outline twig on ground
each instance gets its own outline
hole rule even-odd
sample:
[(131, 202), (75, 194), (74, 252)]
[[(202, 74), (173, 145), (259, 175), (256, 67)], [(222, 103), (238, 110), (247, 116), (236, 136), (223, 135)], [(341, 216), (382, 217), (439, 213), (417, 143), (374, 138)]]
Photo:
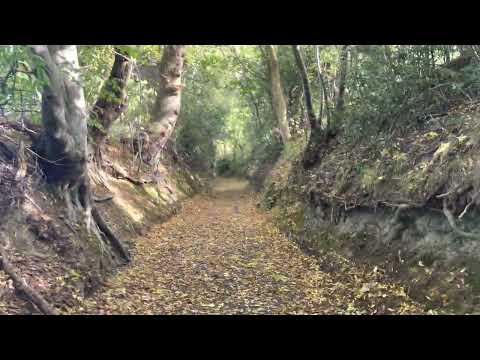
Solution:
[(29, 301), (35, 305), (40, 311), (46, 315), (59, 315), (58, 311), (53, 308), (36, 290), (32, 288), (20, 277), (15, 268), (9, 261), (7, 257), (6, 253), (2, 246), (0, 246), (0, 267), (12, 280), (17, 291), (20, 291), (25, 294)]

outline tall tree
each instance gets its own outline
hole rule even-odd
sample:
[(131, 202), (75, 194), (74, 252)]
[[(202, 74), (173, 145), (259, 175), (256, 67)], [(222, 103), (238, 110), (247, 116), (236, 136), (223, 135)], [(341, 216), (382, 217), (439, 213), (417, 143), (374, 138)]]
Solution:
[(98, 99), (93, 107), (90, 116), (94, 123), (89, 129), (89, 136), (93, 143), (95, 156), (101, 164), (101, 149), (108, 135), (110, 129), (113, 124), (122, 114), (126, 109), (128, 104), (127, 85), (132, 72), (132, 61), (128, 58), (127, 53), (115, 47), (115, 58), (110, 75), (101, 90)]
[(156, 101), (153, 110), (153, 117), (150, 129), (154, 137), (150, 151), (154, 164), (158, 163), (160, 153), (173, 133), (181, 108), (181, 95), (183, 88), (182, 80), (184, 71), (185, 59), (185, 45), (166, 45), (159, 66), (160, 78)]
[(77, 50), (76, 45), (32, 45), (31, 50), (37, 58), (35, 71), (38, 78), (46, 77), (42, 95), (42, 119), (44, 127), (44, 131), (35, 147), (40, 156), (39, 161), (49, 182), (57, 184), (63, 187), (68, 207), (71, 211), (73, 204), (84, 207), (87, 225), (89, 228), (91, 211), (87, 167), (87, 114), (83, 88), (80, 83)]
[(289, 141), (291, 136), (287, 116), (287, 106), (285, 97), (282, 86), (277, 51), (274, 45), (267, 45), (265, 46), (267, 57), (267, 61), (269, 70), (271, 89), (271, 93), (273, 109), (277, 120), (282, 141), (285, 145)]
[(44, 81), (42, 96), (42, 120), (44, 127), (43, 132), (33, 146), (38, 155), (38, 161), (44, 172), (48, 182), (60, 189), (59, 194), (63, 195), (71, 220), (76, 220), (77, 209), (84, 214), (84, 220), (87, 231), (93, 230), (97, 237), (102, 240), (99, 229), (124, 259), (129, 260), (130, 256), (119, 240), (115, 237), (92, 204), (89, 178), (87, 168), (87, 113), (83, 87), (80, 81), (80, 70), (76, 45), (31, 45), (36, 76)]
[(340, 50), (339, 59), (339, 65), (336, 77), (336, 85), (335, 106), (335, 110), (337, 115), (343, 111), (344, 105), (344, 98), (346, 86), (346, 80), (348, 68), (348, 45), (342, 45)]
[(323, 94), (323, 100), (321, 95), (320, 102), (320, 108), (318, 118), (320, 122), (323, 120), (324, 107), (327, 121), (327, 131), (329, 131), (331, 125), (330, 116), (330, 111), (328, 95), (328, 91), (326, 86), (326, 82), (323, 74), (320, 57), (320, 47), (318, 44), (316, 47), (316, 51), (317, 71), (319, 80), (320, 88), (320, 95)]
[(320, 121), (322, 119), (317, 119), (314, 112), (309, 80), (306, 66), (299, 45), (292, 45), (293, 52), (295, 57), (296, 64), (299, 71), (304, 90), (305, 108), (310, 125), (311, 131), (308, 143), (304, 155), (304, 166), (307, 168), (317, 163), (319, 156), (319, 151), (324, 139)]
[(308, 78), (307, 69), (302, 55), (301, 50), (299, 45), (292, 45), (293, 52), (295, 57), (296, 64), (299, 71), (303, 87), (304, 93), (305, 107), (312, 134), (313, 137), (315, 133), (321, 131), (320, 125), (315, 115), (311, 93), (310, 83)]

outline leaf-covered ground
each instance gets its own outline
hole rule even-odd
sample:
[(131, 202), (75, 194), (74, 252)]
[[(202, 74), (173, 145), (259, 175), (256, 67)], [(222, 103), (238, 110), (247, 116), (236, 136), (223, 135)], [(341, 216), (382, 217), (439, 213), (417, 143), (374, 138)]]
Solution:
[[(425, 312), (422, 306), (410, 300), (401, 286), (388, 282), (380, 269), (360, 267), (341, 257), (331, 254), (320, 262), (313, 257), (305, 255), (294, 243), (281, 234), (264, 212), (256, 207), (256, 201), (244, 182), (223, 179), (218, 181), (213, 195), (199, 195), (185, 202), (182, 211), (167, 222), (156, 227), (145, 237), (138, 240), (133, 264), (112, 278), (105, 288), (92, 298), (84, 299), (78, 307), (71, 309), (71, 313), (84, 314), (420, 314)], [(327, 261), (331, 270), (321, 270), (320, 264)]]

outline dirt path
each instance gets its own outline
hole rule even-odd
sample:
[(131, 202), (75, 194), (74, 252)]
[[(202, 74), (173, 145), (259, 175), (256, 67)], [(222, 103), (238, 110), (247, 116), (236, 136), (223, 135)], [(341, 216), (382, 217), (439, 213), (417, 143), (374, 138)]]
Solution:
[(138, 240), (133, 264), (123, 270), (111, 280), (105, 289), (94, 297), (83, 301), (82, 306), (71, 311), (75, 313), (104, 314), (361, 314), (384, 313), (423, 313), (421, 307), (409, 300), (401, 287), (387, 283), (378, 269), (358, 268), (343, 258), (332, 255), (327, 261), (338, 271), (328, 273), (321, 270), (317, 260), (304, 254), (294, 243), (283, 236), (270, 221), (267, 215), (256, 207), (254, 198), (243, 181), (220, 179), (216, 184), (212, 195), (198, 195), (185, 203), (181, 212), (167, 222), (156, 227), (145, 237)]

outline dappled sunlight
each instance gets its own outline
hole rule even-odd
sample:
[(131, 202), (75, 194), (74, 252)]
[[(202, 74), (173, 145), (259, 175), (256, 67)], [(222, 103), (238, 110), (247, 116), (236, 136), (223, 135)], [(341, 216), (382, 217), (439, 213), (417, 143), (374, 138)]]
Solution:
[[(114, 196), (113, 201), (134, 221), (139, 223), (143, 220), (144, 216), (144, 212), (139, 208), (134, 206), (132, 202), (128, 199), (124, 197), (124, 191), (122, 191), (121, 187), (112, 186), (108, 188)], [(130, 185), (127, 181), (117, 180), (113, 180), (116, 182), (123, 182), (123, 185)]]

